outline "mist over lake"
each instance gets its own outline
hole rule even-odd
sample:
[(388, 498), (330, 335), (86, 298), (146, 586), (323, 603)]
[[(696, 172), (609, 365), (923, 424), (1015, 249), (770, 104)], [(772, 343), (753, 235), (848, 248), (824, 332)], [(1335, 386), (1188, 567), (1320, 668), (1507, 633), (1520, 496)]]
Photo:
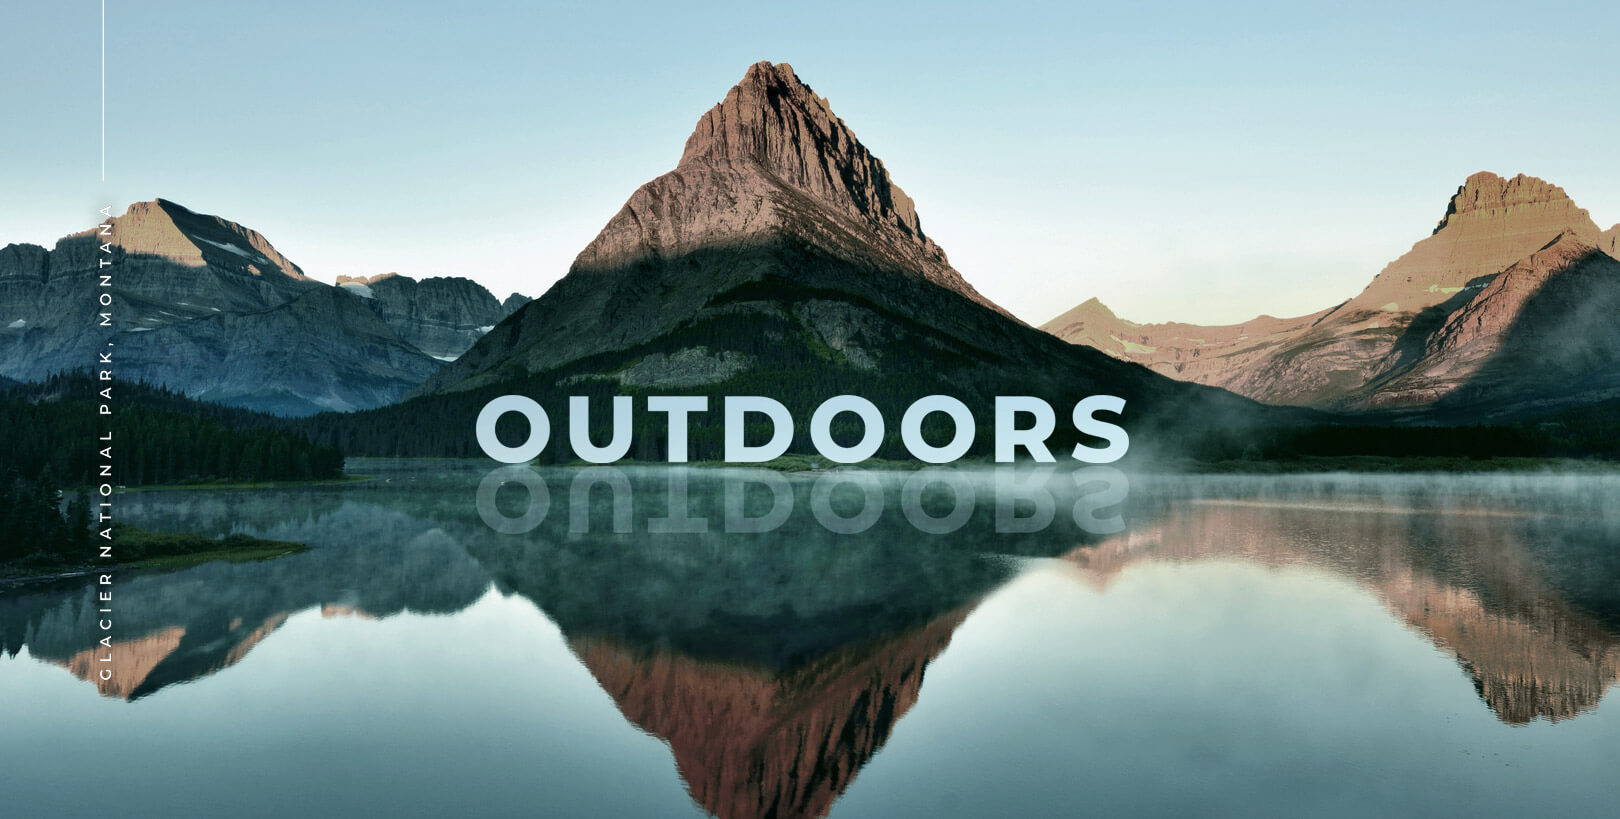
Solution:
[[(349, 465), (374, 480), (330, 487), (139, 493), (121, 498), (124, 516), (154, 531), (239, 532), (312, 546), (287, 558), (128, 576), (119, 589), (115, 683), (94, 680), (94, 584), (84, 579), (0, 591), (0, 753), (8, 760), (7, 812), (105, 807), (105, 796), (50, 786), (78, 757), (70, 736), (88, 736), (124, 762), (100, 778), (128, 817), (252, 809), (260, 814), (721, 815), (1061, 814), (1076, 805), (1144, 813), (1591, 813), (1612, 802), (1620, 727), (1606, 697), (1620, 673), (1620, 476), (1555, 474), (1200, 476), (984, 469), (792, 473), (681, 467), (537, 468), (547, 513), (523, 534), (501, 534), (478, 509), (489, 461), (370, 461)], [(533, 512), (534, 488), (507, 484), (493, 495), (502, 520)]]

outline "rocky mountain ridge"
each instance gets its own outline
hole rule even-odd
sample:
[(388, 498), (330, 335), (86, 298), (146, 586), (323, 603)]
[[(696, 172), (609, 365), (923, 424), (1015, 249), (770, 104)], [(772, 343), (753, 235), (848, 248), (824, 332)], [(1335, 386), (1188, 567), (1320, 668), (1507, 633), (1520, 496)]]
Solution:
[(403, 340), (440, 361), (453, 361), (495, 325), (528, 302), (528, 298), (513, 292), (504, 303), (475, 281), (461, 277), (432, 277), (419, 280), (393, 272), (370, 277), (338, 276), (336, 286), (363, 298), (375, 300), (384, 321), (397, 331)]
[[(515, 293), (504, 306), (470, 280), (392, 278), (356, 288), (351, 280), (335, 287), (313, 280), (257, 231), (159, 199), (132, 204), (124, 214), (109, 219), (110, 237), (94, 229), (64, 237), (51, 249), (27, 243), (0, 247), (0, 375), (22, 381), (39, 380), (54, 372), (93, 366), (96, 353), (113, 343), (121, 376), (163, 384), (196, 398), (282, 414), (305, 415), (324, 410), (366, 409), (390, 403), (421, 382), (523, 302)], [(95, 299), (101, 273), (112, 273), (112, 326), (99, 327)], [(107, 269), (98, 266), (104, 256), (114, 263)]]
[[(1597, 318), (1605, 305), (1620, 304), (1620, 266), (1615, 255), (1617, 227), (1604, 232), (1558, 186), (1522, 174), (1509, 179), (1483, 172), (1470, 176), (1455, 192), (1435, 230), (1382, 270), (1360, 294), (1336, 306), (1295, 318), (1260, 317), (1238, 325), (1139, 324), (1119, 318), (1093, 298), (1042, 326), (1051, 333), (1176, 378), (1223, 387), (1263, 402), (1344, 410), (1410, 410), (1512, 414), (1579, 405), (1620, 396), (1620, 348), (1609, 325)], [(1581, 281), (1580, 297), (1567, 291), (1567, 282)], [(1504, 367), (1507, 361), (1521, 361), (1517, 372)]]

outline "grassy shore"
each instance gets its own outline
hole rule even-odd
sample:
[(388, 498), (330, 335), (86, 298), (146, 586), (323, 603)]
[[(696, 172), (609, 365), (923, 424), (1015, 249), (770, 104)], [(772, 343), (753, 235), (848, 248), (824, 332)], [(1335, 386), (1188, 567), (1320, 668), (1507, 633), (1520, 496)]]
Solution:
[(241, 545), (180, 555), (142, 558), (133, 564), (138, 568), (172, 570), (181, 569), (216, 561), (231, 562), (253, 562), (272, 559), (309, 550), (306, 545), (289, 542), (260, 540), (252, 545)]
[(0, 564), (0, 585), (26, 581), (66, 578), (119, 568), (134, 568), (173, 571), (216, 561), (247, 562), (273, 559), (309, 550), (308, 546), (299, 543), (262, 539), (242, 534), (234, 534), (219, 538), (187, 533), (158, 533), (121, 523), (114, 525), (112, 544), (119, 562), (116, 566), (76, 563), (38, 556), (8, 564)]
[(372, 480), (373, 476), (353, 475), (345, 475), (337, 478), (290, 481), (250, 482), (208, 482), (173, 484), (158, 484), (127, 487), (119, 487), (114, 490), (116, 494), (126, 494), (161, 491), (238, 490), (289, 488), (341, 485)]

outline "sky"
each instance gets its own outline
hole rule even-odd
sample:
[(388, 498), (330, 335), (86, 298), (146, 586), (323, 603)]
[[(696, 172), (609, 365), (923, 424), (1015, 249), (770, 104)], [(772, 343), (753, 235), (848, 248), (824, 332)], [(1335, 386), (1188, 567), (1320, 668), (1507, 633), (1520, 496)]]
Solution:
[(673, 168), (694, 125), (757, 60), (788, 61), (852, 128), (915, 201), (924, 227), (976, 289), (1036, 325), (1093, 296), (1133, 321), (1239, 322), (1259, 314), (1302, 315), (1345, 300), (1436, 225), (1453, 191), (1471, 172), (1528, 173), (1562, 186), (1603, 228), (1620, 221), (1620, 107), (1613, 4), (1013, 3), (706, 3), (286, 2), (241, 4), (106, 0), (106, 181), (101, 181), (101, 2), (8, 3), (1, 12), (0, 241), (45, 243), (94, 224), (97, 208), (160, 197), (255, 228), (315, 279), (384, 273), (469, 276), (497, 293), (542, 294), (639, 185)]

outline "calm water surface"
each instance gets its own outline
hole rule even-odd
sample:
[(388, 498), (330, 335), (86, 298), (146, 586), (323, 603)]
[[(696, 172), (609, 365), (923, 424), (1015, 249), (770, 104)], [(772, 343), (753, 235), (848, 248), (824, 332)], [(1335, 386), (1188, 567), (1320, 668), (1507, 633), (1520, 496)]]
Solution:
[(121, 495), (119, 514), (154, 529), (247, 533), (311, 544), (309, 552), (268, 562), (206, 565), (168, 574), (120, 572), (114, 590), (114, 680), (96, 681), (97, 604), (82, 580), (0, 590), (0, 816), (250, 816), (1054, 816), (1093, 812), (1196, 815), (1612, 815), (1620, 806), (1620, 708), (1609, 695), (1620, 670), (1620, 478), (1605, 475), (1196, 477), (979, 471), (797, 475), (672, 467), (491, 473), (487, 463), (365, 461), (349, 469), (378, 479), (334, 488)]

